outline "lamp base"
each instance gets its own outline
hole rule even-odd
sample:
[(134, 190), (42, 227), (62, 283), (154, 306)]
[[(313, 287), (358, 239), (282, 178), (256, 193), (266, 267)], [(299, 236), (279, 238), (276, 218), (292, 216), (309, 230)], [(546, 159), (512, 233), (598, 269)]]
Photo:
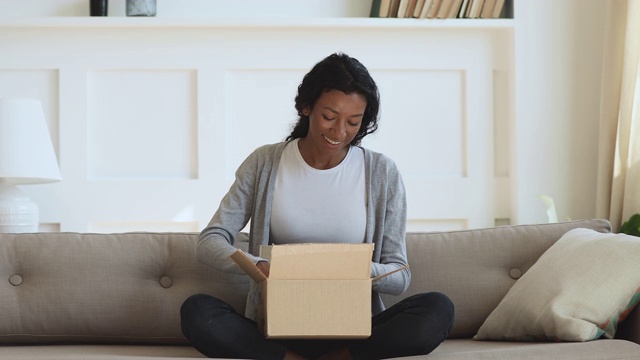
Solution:
[(0, 233), (29, 233), (38, 231), (39, 223), (39, 210), (37, 204), (32, 201), (15, 185), (0, 184)]

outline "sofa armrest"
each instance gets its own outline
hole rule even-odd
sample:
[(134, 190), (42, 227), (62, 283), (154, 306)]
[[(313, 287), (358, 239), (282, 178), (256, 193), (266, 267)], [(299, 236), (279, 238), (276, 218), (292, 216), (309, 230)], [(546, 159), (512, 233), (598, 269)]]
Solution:
[(623, 322), (620, 323), (615, 337), (621, 339), (629, 340), (636, 343), (640, 344), (640, 306), (636, 306), (636, 307)]

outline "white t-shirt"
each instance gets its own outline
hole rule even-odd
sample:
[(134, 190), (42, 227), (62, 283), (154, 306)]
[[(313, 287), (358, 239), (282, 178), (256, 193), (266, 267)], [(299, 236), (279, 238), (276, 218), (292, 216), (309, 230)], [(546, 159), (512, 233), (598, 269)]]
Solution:
[(315, 169), (307, 164), (300, 153), (297, 138), (285, 147), (279, 165), (274, 188), (270, 226), (271, 242), (278, 244), (316, 242), (333, 243), (362, 243), (365, 237), (366, 215), (366, 200), (364, 152), (361, 148), (351, 146), (342, 162), (333, 168), (325, 170)]

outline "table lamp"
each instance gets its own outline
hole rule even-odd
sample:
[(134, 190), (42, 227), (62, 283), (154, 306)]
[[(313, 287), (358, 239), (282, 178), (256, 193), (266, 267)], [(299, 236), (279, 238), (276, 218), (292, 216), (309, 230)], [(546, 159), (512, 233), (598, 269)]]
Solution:
[(27, 184), (47, 183), (62, 180), (53, 146), (49, 134), (41, 102), (34, 99), (18, 99), (0, 98), (0, 232), (10, 233), (27, 232), (37, 232), (39, 224), (39, 210), (37, 204), (32, 201), (16, 185)]

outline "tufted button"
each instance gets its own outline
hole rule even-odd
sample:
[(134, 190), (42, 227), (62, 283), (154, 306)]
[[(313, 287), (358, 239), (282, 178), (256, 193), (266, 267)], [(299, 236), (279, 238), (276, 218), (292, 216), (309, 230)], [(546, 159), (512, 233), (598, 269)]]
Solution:
[(170, 288), (173, 284), (173, 283), (172, 279), (168, 276), (162, 276), (159, 281), (161, 286), (165, 288)]
[(9, 281), (11, 285), (16, 286), (17, 286), (21, 285), (23, 280), (21, 276), (17, 274), (16, 274), (9, 276)]
[(513, 279), (519, 279), (522, 275), (522, 274), (521, 270), (514, 268), (509, 271), (509, 276)]

